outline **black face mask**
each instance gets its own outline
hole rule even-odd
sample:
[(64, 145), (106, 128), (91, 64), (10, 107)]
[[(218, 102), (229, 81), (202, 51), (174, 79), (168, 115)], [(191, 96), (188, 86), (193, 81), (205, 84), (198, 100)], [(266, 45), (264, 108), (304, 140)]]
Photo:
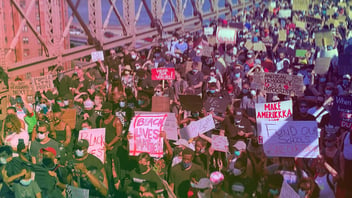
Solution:
[(148, 170), (148, 166), (140, 164), (139, 164), (138, 168), (138, 172), (141, 173), (143, 173), (147, 171)]

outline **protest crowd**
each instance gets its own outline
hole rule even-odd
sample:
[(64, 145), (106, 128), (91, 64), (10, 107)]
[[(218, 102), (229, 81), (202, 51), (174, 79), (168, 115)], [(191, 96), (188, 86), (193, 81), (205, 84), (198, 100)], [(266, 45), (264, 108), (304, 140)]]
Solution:
[[(254, 197), (272, 198), (283, 197), (311, 198), (352, 197), (352, 120), (351, 49), (352, 27), (349, 2), (334, 0), (296, 1), (281, 1), (262, 2), (254, 8), (239, 13), (230, 20), (218, 19), (203, 21), (203, 30), (198, 32), (174, 32), (171, 38), (159, 40), (151, 49), (139, 51), (124, 46), (104, 52), (104, 58), (96, 60), (96, 66), (86, 69), (76, 65), (72, 75), (68, 75), (60, 65), (55, 72), (51, 87), (44, 89), (36, 89), (32, 96), (26, 90), (10, 96), (6, 117), (2, 123), (0, 142), (0, 197), (32, 198), (50, 198), (71, 197), (75, 198), (126, 197), (197, 197), (201, 198)], [(16, 79), (16, 83), (25, 79)]]

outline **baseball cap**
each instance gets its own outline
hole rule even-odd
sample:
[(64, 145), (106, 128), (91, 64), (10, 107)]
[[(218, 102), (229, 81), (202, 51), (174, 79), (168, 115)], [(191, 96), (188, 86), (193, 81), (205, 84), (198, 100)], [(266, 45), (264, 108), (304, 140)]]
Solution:
[(198, 183), (194, 184), (193, 187), (198, 189), (202, 189), (211, 188), (212, 186), (210, 179), (206, 178), (201, 178)]
[(346, 79), (351, 80), (351, 76), (349, 74), (345, 74), (344, 76), (343, 74), (343, 79)]
[(57, 153), (55, 149), (51, 147), (45, 147), (47, 148), (42, 148), (40, 149), (40, 153), (43, 153), (44, 151), (48, 152), (52, 152), (50, 153), (54, 154), (54, 156), (57, 156)]
[(232, 146), (235, 148), (239, 151), (242, 150), (246, 150), (247, 145), (246, 144), (244, 141), (238, 141)]
[(84, 139), (81, 139), (77, 141), (76, 146), (77, 147), (83, 148), (81, 147), (88, 148), (89, 146), (89, 142), (88, 141)]

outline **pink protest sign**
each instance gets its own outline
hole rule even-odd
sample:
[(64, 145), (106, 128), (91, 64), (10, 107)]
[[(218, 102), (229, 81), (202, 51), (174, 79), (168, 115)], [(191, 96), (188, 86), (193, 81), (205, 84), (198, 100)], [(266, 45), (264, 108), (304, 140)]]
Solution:
[(154, 68), (151, 70), (152, 76), (152, 80), (171, 80), (175, 79), (175, 69), (173, 68)]
[(104, 149), (105, 143), (105, 128), (97, 128), (99, 129), (95, 129), (81, 130), (79, 133), (79, 138), (77, 139), (84, 139), (88, 141), (89, 142), (88, 153), (89, 153), (95, 156), (101, 160), (103, 164), (105, 161), (105, 153)]
[(217, 28), (216, 37), (217, 42), (220, 43), (232, 43), (232, 44), (236, 43), (236, 29), (230, 28)]
[(228, 150), (229, 143), (227, 138), (226, 136), (212, 135), (212, 145), (211, 145), (214, 150), (223, 152), (227, 152)]
[(129, 130), (130, 135), (133, 137), (129, 139), (129, 154), (133, 156), (138, 156), (140, 153), (145, 152), (149, 153), (151, 157), (163, 157), (163, 138), (160, 137), (160, 131), (162, 131), (168, 114), (139, 114), (134, 117), (131, 123)]

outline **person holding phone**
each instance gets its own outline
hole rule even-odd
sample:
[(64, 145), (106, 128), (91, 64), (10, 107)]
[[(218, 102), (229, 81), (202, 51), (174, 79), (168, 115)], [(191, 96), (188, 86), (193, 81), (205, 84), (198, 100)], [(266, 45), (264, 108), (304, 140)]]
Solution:
[[(18, 156), (17, 152), (26, 152), (28, 148), (29, 141), (29, 137), (28, 132), (21, 128), (21, 123), (19, 119), (16, 115), (10, 114), (5, 118), (5, 125), (7, 130), (5, 133), (4, 144), (7, 145), (11, 146), (12, 150), (14, 151), (13, 155), (14, 157)], [(19, 144), (23, 146), (19, 147), (23, 149), (20, 151), (17, 150)]]

